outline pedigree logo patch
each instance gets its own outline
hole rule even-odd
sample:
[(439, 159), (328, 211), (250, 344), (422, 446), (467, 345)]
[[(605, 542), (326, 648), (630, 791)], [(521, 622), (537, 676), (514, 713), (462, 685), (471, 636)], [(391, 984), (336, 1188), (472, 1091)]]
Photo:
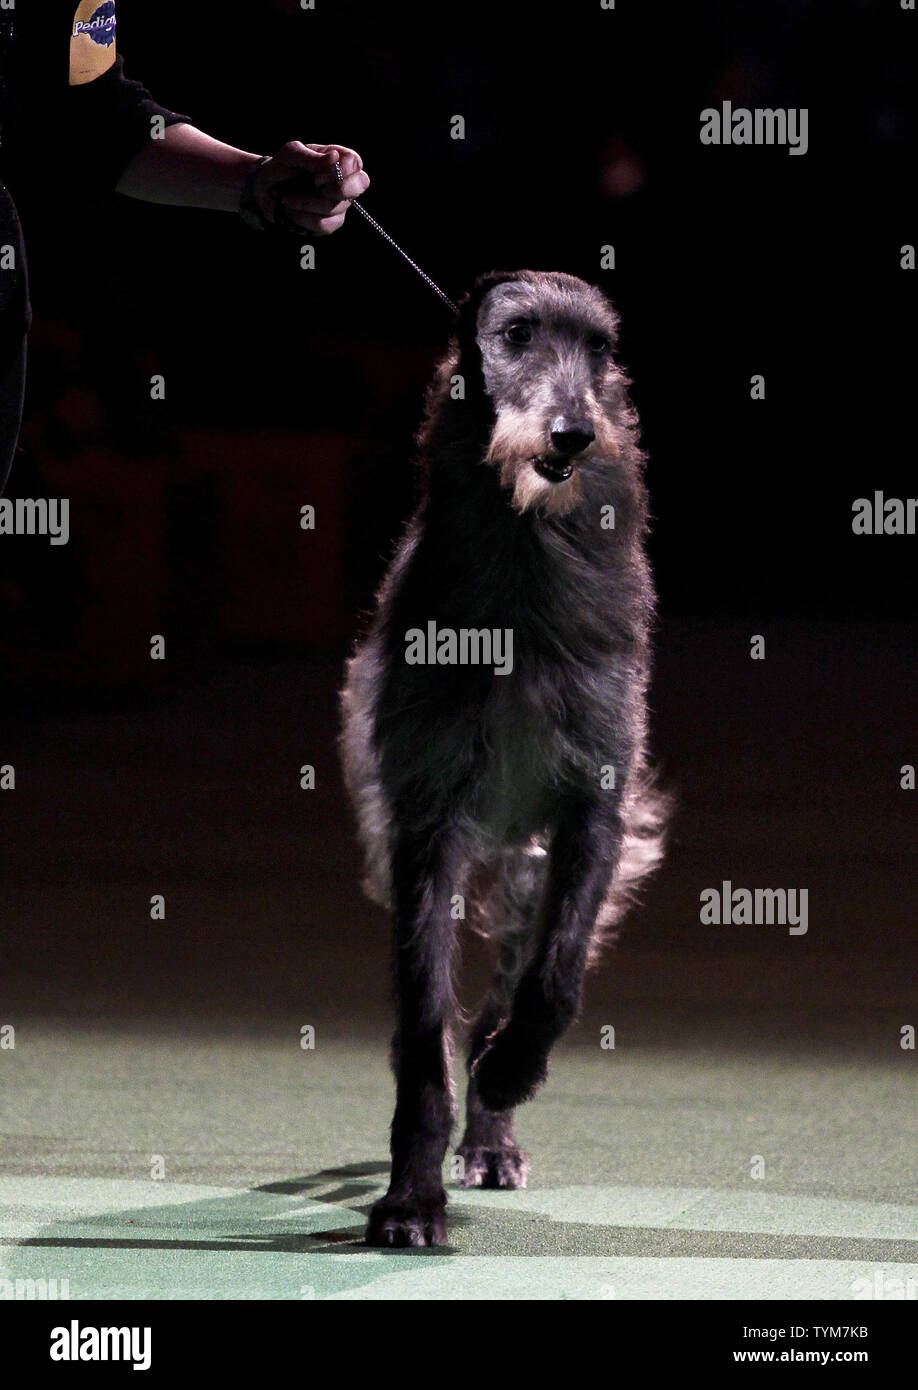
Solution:
[(80, 85), (93, 81), (109, 69), (114, 64), (116, 53), (116, 17), (114, 0), (82, 0), (74, 16), (70, 46), (70, 85)]

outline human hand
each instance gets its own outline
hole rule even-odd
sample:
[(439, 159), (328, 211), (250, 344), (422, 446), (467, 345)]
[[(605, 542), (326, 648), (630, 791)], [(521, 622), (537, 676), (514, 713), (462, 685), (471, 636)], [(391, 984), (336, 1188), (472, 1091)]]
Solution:
[[(266, 225), (292, 231), (301, 230), (320, 236), (328, 235), (339, 229), (344, 222), (350, 200), (360, 196), (370, 184), (360, 156), (353, 150), (341, 145), (305, 144), (292, 140), (257, 167), (253, 175), (249, 196), (255, 205), (256, 215)], [(336, 162), (340, 167), (342, 178), (338, 179)]]

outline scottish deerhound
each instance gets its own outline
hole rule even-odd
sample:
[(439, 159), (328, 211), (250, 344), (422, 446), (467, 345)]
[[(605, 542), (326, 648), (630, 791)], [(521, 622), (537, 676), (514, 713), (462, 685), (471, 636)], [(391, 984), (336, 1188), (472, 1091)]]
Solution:
[[(636, 884), (661, 858), (664, 809), (645, 764), (645, 702), (654, 589), (643, 548), (647, 514), (636, 418), (612, 352), (618, 317), (600, 291), (566, 274), (520, 271), (482, 276), (460, 307), (455, 336), (431, 386), (419, 443), (425, 474), (424, 494), (383, 584), (369, 632), (349, 664), (344, 695), (343, 762), (366, 853), (368, 894), (393, 908), (398, 1020), (392, 1055), (397, 1084), (390, 1190), (372, 1209), (366, 1241), (383, 1246), (441, 1245), (446, 1237), (442, 1167), (453, 1119), (449, 1028), (454, 1009), (452, 970), (457, 922), (467, 904), (470, 924), (499, 940), (498, 973), (471, 1035), (466, 1129), (459, 1151), (462, 1186), (523, 1187), (529, 1163), (513, 1136), (513, 1107), (530, 1097), (545, 1078), (550, 1048), (578, 1013), (584, 974), (603, 933), (623, 916)], [(504, 634), (500, 666), (485, 639)]]

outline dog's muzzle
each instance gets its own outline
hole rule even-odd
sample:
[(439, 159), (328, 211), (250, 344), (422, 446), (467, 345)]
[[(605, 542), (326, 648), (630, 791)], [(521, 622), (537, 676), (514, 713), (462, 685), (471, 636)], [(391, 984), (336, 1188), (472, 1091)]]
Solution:
[(574, 465), (569, 459), (562, 457), (536, 457), (531, 460), (533, 466), (540, 476), (552, 483), (559, 483), (567, 480), (572, 476)]
[(574, 460), (593, 443), (595, 435), (592, 425), (587, 419), (560, 414), (552, 422), (550, 431), (553, 453), (532, 459), (532, 464), (540, 476), (553, 483), (564, 482), (573, 474)]

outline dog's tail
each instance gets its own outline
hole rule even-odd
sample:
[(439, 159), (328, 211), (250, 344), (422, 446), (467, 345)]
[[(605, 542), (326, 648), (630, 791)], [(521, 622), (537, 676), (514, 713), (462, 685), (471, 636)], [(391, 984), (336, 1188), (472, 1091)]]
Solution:
[(615, 938), (615, 929), (635, 900), (642, 883), (661, 863), (665, 850), (667, 825), (674, 805), (674, 796), (659, 787), (653, 774), (648, 769), (635, 774), (626, 790), (623, 809), (624, 835), (621, 856), (612, 882), (597, 919), (596, 948)]

